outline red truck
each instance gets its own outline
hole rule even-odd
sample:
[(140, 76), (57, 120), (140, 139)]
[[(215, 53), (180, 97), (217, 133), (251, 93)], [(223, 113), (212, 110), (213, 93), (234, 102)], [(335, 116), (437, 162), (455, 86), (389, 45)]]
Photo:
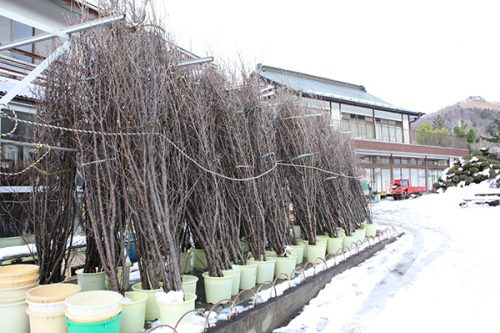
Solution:
[(410, 183), (409, 179), (396, 179), (398, 180), (394, 180), (394, 183), (392, 187), (391, 193), (394, 199), (395, 200), (406, 199), (412, 194), (417, 194), (419, 195), (427, 190), (425, 186), (421, 187), (419, 187), (411, 186)]

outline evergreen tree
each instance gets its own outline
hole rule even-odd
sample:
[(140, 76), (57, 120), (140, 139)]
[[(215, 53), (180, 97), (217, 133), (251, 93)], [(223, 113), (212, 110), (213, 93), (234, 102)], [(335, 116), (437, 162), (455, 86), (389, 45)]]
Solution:
[(469, 150), (472, 150), (472, 145), (475, 143), (479, 142), (479, 137), (477, 134), (477, 130), (474, 128), (469, 128), (466, 122), (462, 119), (460, 121), (458, 126), (453, 127), (453, 132), (457, 137), (465, 139)]
[(495, 126), (496, 124), (496, 129), (492, 129), (488, 130), (488, 135), (489, 133), (490, 137), (482, 137), (484, 136), (480, 137), (489, 142), (496, 143), (500, 143), (500, 119), (495, 119), (494, 122)]
[(443, 118), (439, 115), (433, 120), (432, 125), (432, 129), (437, 130), (446, 129), (445, 122)]

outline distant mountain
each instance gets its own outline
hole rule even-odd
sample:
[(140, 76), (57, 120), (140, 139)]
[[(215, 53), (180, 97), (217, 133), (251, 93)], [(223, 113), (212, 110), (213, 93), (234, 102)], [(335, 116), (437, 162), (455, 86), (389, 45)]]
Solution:
[[(433, 113), (425, 115), (416, 121), (412, 126), (413, 129), (417, 129), (420, 125), (427, 124), (432, 124), (435, 119), (439, 116), (444, 120), (444, 123), (447, 128), (451, 129), (455, 126), (457, 126), (462, 119), (466, 122), (469, 127), (476, 128), (479, 134), (483, 136), (488, 136), (488, 130), (494, 130), (494, 119), (500, 119), (500, 103), (487, 101), (483, 98), (478, 96), (472, 96), (465, 100), (443, 108)], [(476, 146), (491, 146), (492, 144), (482, 139), (481, 142)]]

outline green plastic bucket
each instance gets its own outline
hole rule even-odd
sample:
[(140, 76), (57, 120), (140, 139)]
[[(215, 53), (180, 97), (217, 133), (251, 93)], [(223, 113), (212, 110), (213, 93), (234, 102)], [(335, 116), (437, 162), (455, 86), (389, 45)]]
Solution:
[(344, 251), (345, 251), (349, 250), (354, 249), (354, 245), (352, 245), (356, 243), (356, 238), (353, 236), (345, 236), (343, 242), (343, 247)]
[(253, 261), (258, 264), (257, 265), (257, 274), (256, 283), (259, 284), (270, 281), (273, 281), (276, 259), (275, 257), (270, 257), (263, 261)]
[(224, 277), (211, 277), (208, 272), (203, 273), (202, 276), (204, 280), (206, 302), (211, 304), (215, 304), (223, 300), (231, 299), (232, 285), (233, 287), (234, 272), (230, 271), (223, 272)]
[(240, 265), (241, 269), (240, 276), (240, 284), (239, 288), (242, 289), (254, 288), (256, 284), (257, 268), (257, 263), (255, 262), (247, 262), (247, 264), (245, 265)]
[(108, 320), (98, 322), (88, 323), (84, 323), (74, 322), (67, 318), (65, 319), (67, 324), (68, 329), (68, 333), (120, 333), (120, 320), (121, 312), (118, 315)]
[(321, 263), (322, 261), (323, 260), (320, 260), (325, 258), (326, 248), (326, 243), (322, 241), (321, 244), (319, 241), (317, 245), (307, 245), (308, 251), (307, 249), (308, 256), (307, 260), (312, 263), (315, 264)]
[(133, 292), (126, 292), (124, 296), (132, 301), (127, 303), (122, 302), (122, 309), (120, 321), (120, 333), (140, 333), (144, 327), (145, 321), (146, 302), (148, 298), (148, 294), (137, 292), (131, 291)]
[(139, 282), (131, 286), (133, 291), (142, 293), (147, 294), (148, 298), (146, 302), (146, 308), (145, 319), (149, 321), (151, 320), (155, 320), (159, 318), (159, 310), (155, 295), (158, 292), (162, 292), (164, 288), (152, 289), (148, 289), (146, 290), (142, 289), (142, 284)]
[(297, 239), (301, 238), (302, 234), (301, 233), (301, 229), (299, 225), (293, 225), (294, 235), (296, 239)]
[(300, 245), (287, 245), (286, 248), (287, 253), (288, 253), (293, 256), (296, 256), (296, 265), (302, 264), (304, 255), (303, 253), (304, 251), (304, 245), (302, 244), (298, 244)]
[[(190, 293), (186, 293), (184, 297), (185, 300), (181, 302), (165, 303), (160, 300), (158, 300), (159, 311), (160, 315), (160, 321), (162, 325), (169, 325), (174, 326), (181, 317), (188, 312), (195, 309), (195, 301), (197, 297), (195, 294)], [(181, 323), (188, 323), (191, 321), (192, 315), (188, 314), (182, 319)]]
[(204, 249), (193, 249), (194, 261), (194, 269), (198, 271), (205, 271), (208, 267), (207, 257)]
[(365, 223), (364, 228), (366, 232), (366, 237), (375, 237), (376, 235), (377, 229), (376, 225), (372, 223), (373, 224), (366, 224)]
[(296, 256), (290, 256), (288, 257), (276, 257), (275, 267), (274, 272), (274, 276), (280, 279), (286, 279), (290, 277), (294, 270), (296, 266)]
[(192, 269), (192, 252), (190, 251), (186, 252), (182, 252), (180, 255), (180, 267), (181, 273), (186, 274), (190, 273)]
[(232, 293), (231, 291), (232, 296), (236, 295), (239, 293), (241, 277), (242, 266), (233, 264), (232, 266), (232, 270), (234, 273), (233, 284), (232, 289)]
[(193, 275), (188, 275), (184, 274), (186, 275), (182, 275), (182, 290), (186, 293), (196, 294), (196, 289), (197, 285), (198, 277)]
[(105, 290), (105, 276), (106, 276), (104, 271), (92, 273), (84, 273), (82, 269), (76, 270), (77, 278), (77, 282), (80, 287), (82, 292), (86, 291), (101, 290)]
[(309, 244), (307, 240), (299, 240), (298, 243), (299, 244), (303, 246), (303, 259), (307, 259), (308, 257), (307, 248), (308, 244)]
[(331, 255), (337, 255), (342, 253), (343, 247), (344, 238), (342, 237), (336, 237), (332, 238), (329, 238), (327, 242), (327, 253)]

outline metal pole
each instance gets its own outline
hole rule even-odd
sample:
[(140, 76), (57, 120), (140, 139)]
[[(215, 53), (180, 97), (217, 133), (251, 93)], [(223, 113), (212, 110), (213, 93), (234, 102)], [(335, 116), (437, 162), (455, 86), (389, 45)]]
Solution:
[(90, 21), (75, 25), (64, 28), (55, 32), (44, 34), (23, 39), (15, 41), (5, 45), (0, 46), (0, 51), (6, 50), (46, 40), (56, 37), (68, 36), (74, 33), (89, 29), (97, 26), (109, 24), (116, 21), (121, 20), (125, 18), (125, 14), (120, 14)]
[(211, 62), (215, 59), (214, 58), (210, 56), (210, 57), (201, 58), (187, 61), (177, 64), (177, 67), (184, 67), (197, 64), (201, 64)]
[[(38, 147), (44, 144), (38, 143), (23, 142), (5, 139), (0, 139), (0, 143), (7, 144), (16, 145), (25, 147), (34, 148)], [(62, 147), (45, 145), (45, 147), (49, 148), (49, 149), (57, 151), (72, 152), (78, 152), (78, 150), (73, 148), (70, 148)]]
[(54, 61), (65, 51), (69, 48), (70, 43), (67, 39), (62, 45), (57, 48), (54, 52), (41, 63), (17, 84), (6, 93), (0, 100), (0, 108), (2, 105), (6, 105), (22, 91), (26, 87), (39, 75)]

